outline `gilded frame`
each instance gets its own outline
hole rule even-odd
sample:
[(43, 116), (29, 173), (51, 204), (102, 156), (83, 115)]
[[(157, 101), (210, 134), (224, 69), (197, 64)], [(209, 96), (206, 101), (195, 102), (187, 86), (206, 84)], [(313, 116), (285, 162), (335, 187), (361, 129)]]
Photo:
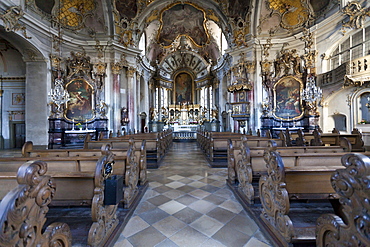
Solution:
[(70, 96), (70, 100), (66, 104), (65, 109), (64, 116), (67, 120), (80, 122), (89, 121), (94, 118), (94, 92), (93, 87), (88, 81), (83, 78), (75, 78), (68, 82), (65, 87), (68, 92)]
[(303, 115), (304, 111), (303, 110), (302, 102), (301, 93), (303, 89), (303, 82), (299, 79), (293, 76), (285, 76), (280, 79), (274, 84), (273, 91), (274, 94), (273, 115), (276, 119), (283, 120), (293, 120), (300, 119)]
[(173, 95), (173, 101), (174, 101), (176, 105), (178, 105), (182, 103), (188, 103), (193, 104), (194, 96), (194, 80), (193, 76), (189, 73), (182, 71), (181, 71), (174, 76)]

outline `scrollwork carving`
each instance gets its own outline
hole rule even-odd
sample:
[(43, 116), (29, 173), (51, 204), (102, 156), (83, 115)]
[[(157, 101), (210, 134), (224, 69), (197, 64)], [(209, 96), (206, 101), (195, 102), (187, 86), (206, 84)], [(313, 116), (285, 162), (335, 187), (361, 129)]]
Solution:
[(241, 146), (240, 144), (241, 152), (241, 158), (236, 165), (236, 171), (238, 178), (239, 184), (239, 188), (244, 195), (245, 195), (248, 202), (248, 203), (253, 204), (254, 202), (254, 189), (252, 184), (253, 178), (253, 174), (251, 162), (250, 150), (247, 143), (247, 138), (248, 137), (244, 136), (241, 139)]
[(363, 25), (365, 18), (370, 16), (370, 8), (363, 8), (359, 2), (355, 1), (351, 1), (342, 9), (343, 14), (349, 16), (349, 21), (343, 23), (343, 27), (353, 28), (354, 29), (358, 29), (363, 28)]
[(2, 19), (4, 23), (6, 32), (11, 32), (11, 31), (15, 32), (20, 30), (23, 31), (23, 36), (28, 39), (31, 39), (31, 37), (28, 37), (26, 32), (26, 28), (24, 24), (20, 24), (19, 21), (24, 15), (24, 13), (20, 6), (13, 6), (8, 9), (3, 15), (0, 15), (0, 19)]
[(50, 176), (44, 175), (47, 171), (47, 163), (40, 161), (29, 161), (21, 166), (18, 171), (17, 180), (19, 185), (7, 194), (2, 200), (0, 204), (0, 224), (1, 228), (0, 237), (0, 246), (55, 246), (56, 242), (60, 246), (71, 246), (71, 233), (67, 224), (63, 223), (54, 223), (48, 226), (43, 234), (42, 232), (43, 226), (46, 220), (45, 216), (49, 209), (48, 206), (54, 196), (56, 188)]
[(370, 246), (370, 205), (369, 201), (370, 197), (370, 158), (364, 155), (351, 153), (343, 156), (341, 161), (345, 169), (339, 169), (332, 175), (331, 180), (333, 188), (340, 197), (339, 201), (342, 207), (340, 212), (344, 215), (340, 217), (333, 214), (327, 214), (320, 217), (317, 221), (316, 234), (317, 246)]
[(102, 146), (101, 153), (102, 151), (102, 155), (98, 160), (95, 172), (94, 185), (94, 193), (91, 210), (93, 224), (91, 225), (88, 236), (88, 244), (91, 246), (101, 246), (112, 233), (119, 221), (117, 217), (117, 213), (118, 204), (114, 205), (104, 205), (104, 187), (105, 189), (104, 180), (108, 177), (104, 176), (105, 170), (105, 166), (107, 163), (114, 164), (114, 155), (110, 150), (111, 146), (107, 144)]
[(231, 140), (228, 140), (228, 153), (227, 157), (228, 161), (228, 180), (233, 184), (235, 183), (236, 179), (235, 161), (234, 152), (234, 148)]
[(125, 176), (125, 183), (126, 187), (124, 189), (124, 206), (125, 208), (129, 208), (133, 202), (135, 198), (138, 191), (138, 187), (137, 187), (139, 179), (139, 167), (138, 163), (135, 159), (135, 153), (134, 140), (130, 138), (129, 143), (129, 147), (127, 153), (127, 162)]
[(290, 207), (289, 198), (285, 182), (285, 171), (283, 162), (279, 154), (276, 150), (276, 143), (271, 142), (268, 149), (265, 150), (264, 155), (264, 159), (266, 163), (267, 171), (268, 175), (261, 176), (259, 183), (260, 200), (263, 207), (261, 215), (261, 218), (278, 231), (287, 242), (291, 242), (294, 235), (294, 231), (292, 222), (288, 215)]

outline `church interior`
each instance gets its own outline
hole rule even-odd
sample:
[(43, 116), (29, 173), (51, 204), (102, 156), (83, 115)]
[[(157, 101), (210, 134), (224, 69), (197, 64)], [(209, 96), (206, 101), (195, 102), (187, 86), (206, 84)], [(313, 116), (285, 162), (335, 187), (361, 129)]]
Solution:
[(161, 246), (370, 246), (370, 159), (370, 67), (370, 3), (365, 0), (124, 0), (1, 0), (0, 5), (0, 188), (0, 226), (0, 246)]

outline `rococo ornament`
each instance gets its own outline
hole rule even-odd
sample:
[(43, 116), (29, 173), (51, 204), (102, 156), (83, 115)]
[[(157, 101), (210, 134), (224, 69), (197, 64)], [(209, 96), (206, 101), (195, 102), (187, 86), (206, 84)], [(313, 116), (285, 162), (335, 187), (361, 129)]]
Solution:
[(28, 39), (31, 39), (31, 37), (28, 37), (26, 32), (26, 28), (24, 24), (20, 24), (19, 21), (24, 15), (24, 13), (20, 6), (13, 6), (6, 10), (5, 14), (1, 15), (0, 14), (0, 19), (2, 19), (4, 23), (6, 32), (11, 32), (11, 31), (15, 32), (21, 30), (23, 31), (23, 36)]
[(358, 29), (363, 28), (363, 24), (365, 19), (365, 17), (370, 16), (370, 8), (363, 8), (360, 3), (355, 1), (351, 1), (342, 10), (344, 14), (345, 15), (349, 16), (349, 21), (344, 23), (343, 22), (343, 27), (353, 28), (354, 29)]

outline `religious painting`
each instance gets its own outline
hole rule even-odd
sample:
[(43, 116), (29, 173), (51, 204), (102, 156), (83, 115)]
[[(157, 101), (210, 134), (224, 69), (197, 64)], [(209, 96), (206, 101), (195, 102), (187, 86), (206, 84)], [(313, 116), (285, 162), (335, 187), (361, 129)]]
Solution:
[(190, 74), (182, 72), (178, 74), (175, 78), (175, 88), (174, 86), (175, 94), (174, 92), (175, 98), (175, 103), (177, 104), (181, 104), (188, 103), (192, 104), (193, 81), (193, 80)]
[(158, 32), (158, 42), (164, 46), (168, 46), (179, 36), (184, 35), (188, 37), (198, 46), (202, 46), (208, 43), (208, 35), (207, 31), (205, 27), (205, 16), (202, 10), (197, 8), (192, 5), (186, 4), (177, 4), (162, 12), (161, 17), (161, 24), (160, 28)]
[(274, 86), (274, 106), (273, 113), (275, 117), (281, 120), (291, 120), (296, 119), (301, 117), (303, 113), (302, 107), (301, 92), (303, 88), (303, 84), (302, 81), (292, 76), (287, 76), (280, 79)]
[(66, 89), (69, 93), (71, 99), (66, 103), (65, 116), (68, 120), (83, 121), (89, 120), (93, 118), (93, 88), (85, 79), (81, 78), (77, 78), (72, 80), (66, 85)]

